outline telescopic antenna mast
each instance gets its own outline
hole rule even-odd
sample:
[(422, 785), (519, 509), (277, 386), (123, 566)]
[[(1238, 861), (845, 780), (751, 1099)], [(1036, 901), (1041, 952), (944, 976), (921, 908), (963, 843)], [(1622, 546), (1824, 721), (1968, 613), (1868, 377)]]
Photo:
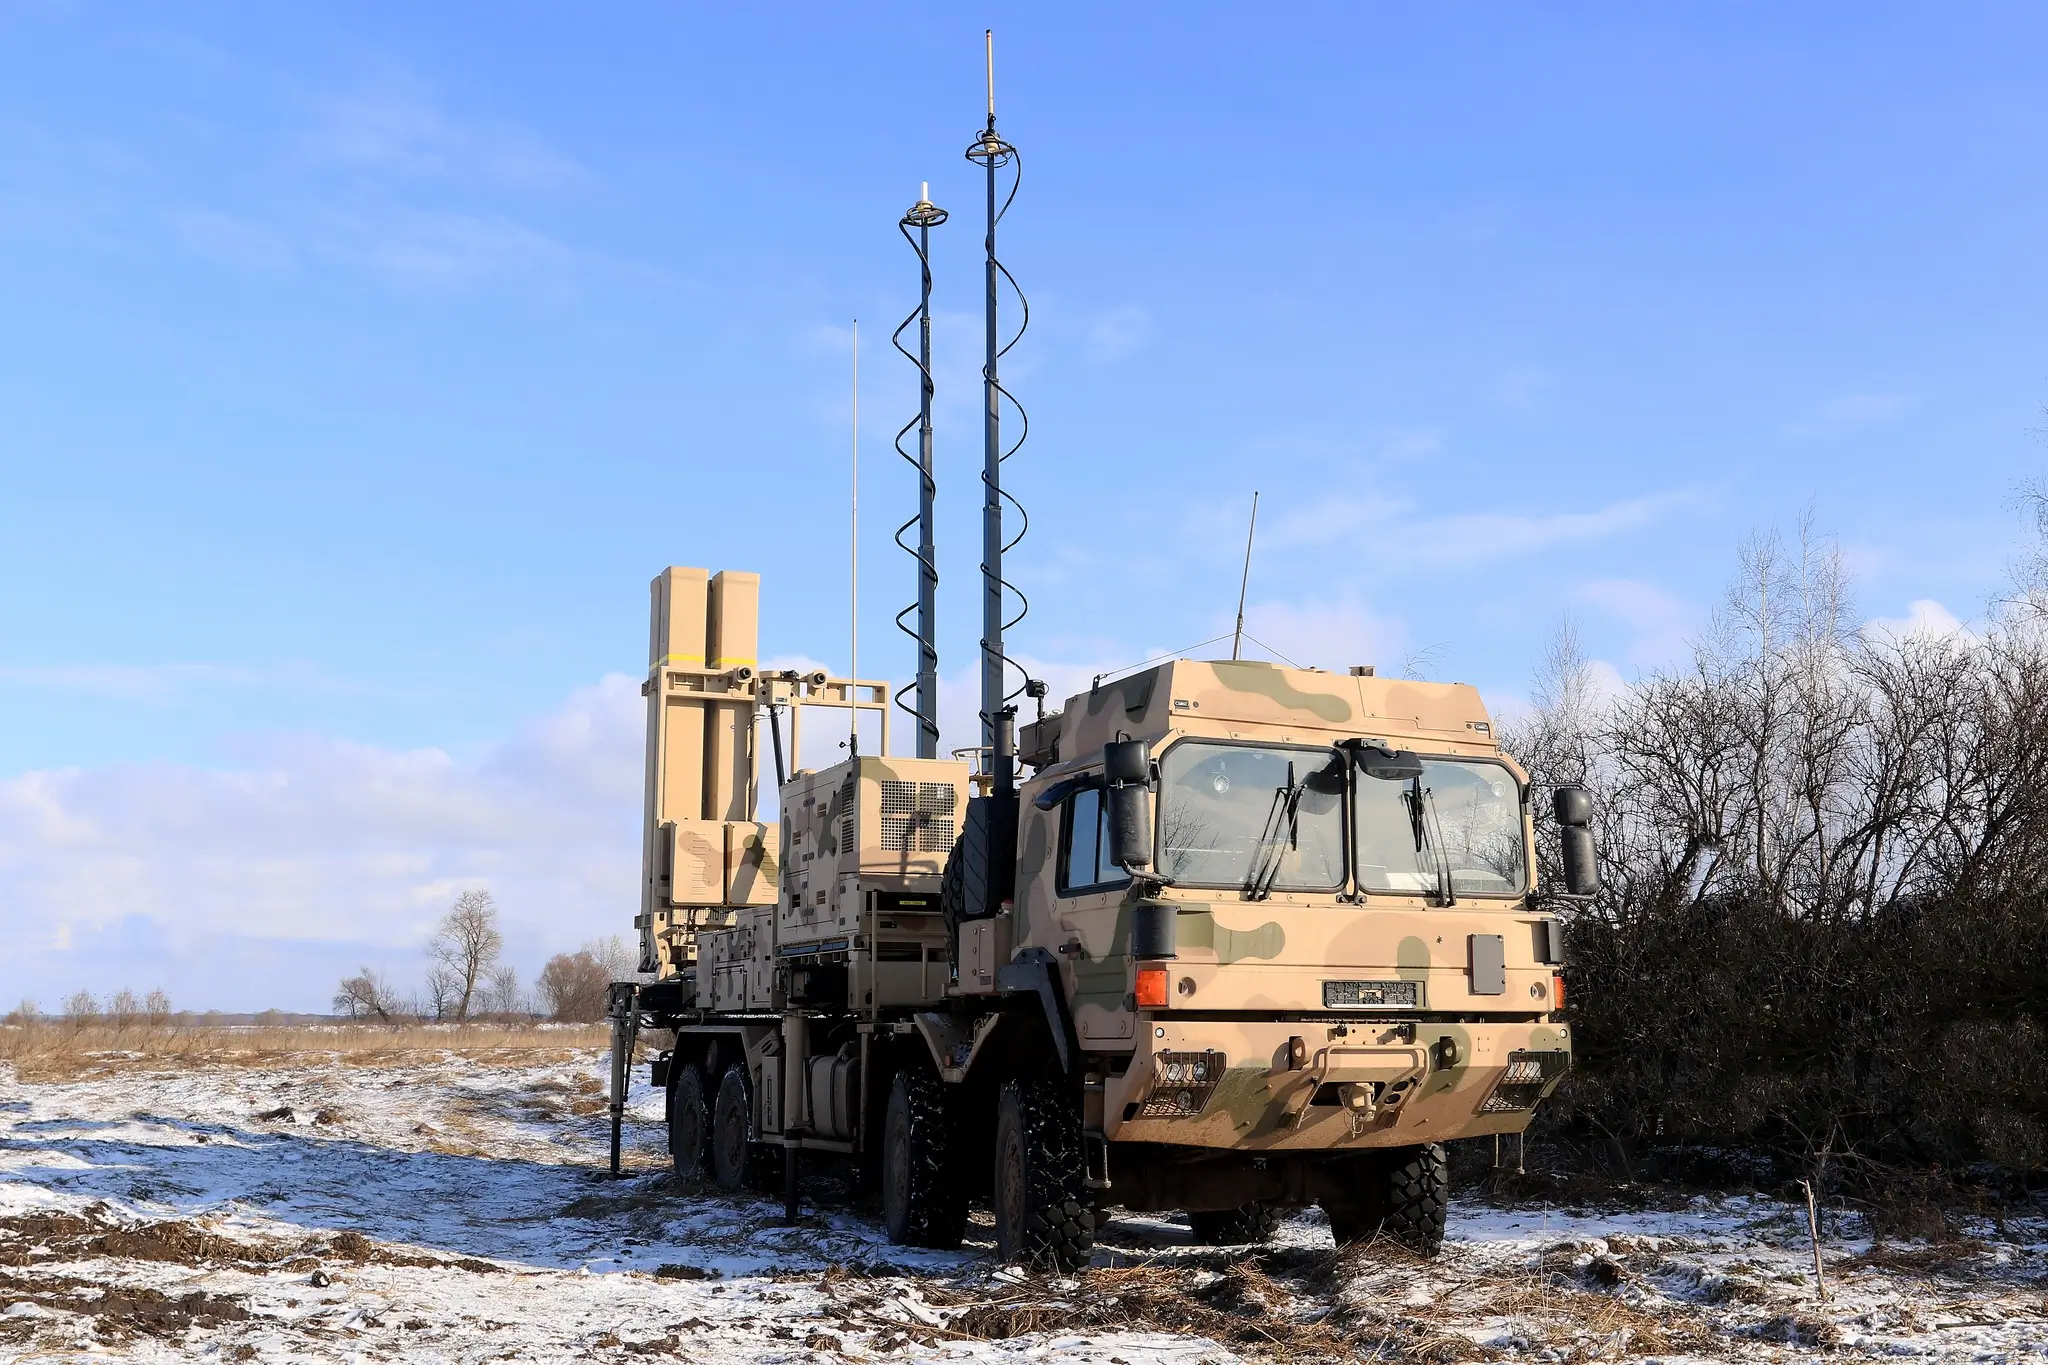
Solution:
[[(1004, 710), (1010, 698), (1006, 684), (1006, 668), (1014, 665), (1005, 652), (1005, 633), (1028, 613), (1028, 600), (1003, 574), (1003, 556), (1021, 540), (1029, 522), (1020, 503), (1002, 488), (1001, 467), (1028, 435), (1028, 417), (998, 380), (998, 361), (1021, 338), (1029, 323), (1028, 303), (996, 253), (997, 227), (1015, 197), (1021, 180), (1021, 158), (1015, 148), (997, 135), (993, 86), (993, 39), (991, 30), (985, 32), (987, 115), (985, 127), (965, 153), (968, 159), (984, 166), (986, 173), (984, 428), (981, 680), (980, 695), (981, 744), (997, 789), (1006, 790), (1013, 775), (1002, 771), (998, 740)], [(1021, 324), (1008, 341), (1001, 340), (998, 324), (998, 290), (1004, 280), (1017, 294)], [(1001, 404), (1009, 402), (1021, 423), (1019, 437), (1005, 450), (1001, 430)], [(1020, 525), (1016, 536), (1005, 538), (1004, 503), (1017, 510)], [(1014, 168), (1008, 192), (999, 198), (999, 168)], [(1005, 593), (1018, 598), (1017, 614), (1005, 618)]]
[[(922, 185), (919, 200), (902, 216), (898, 227), (920, 260), (920, 302), (892, 334), (892, 345), (919, 369), (920, 411), (896, 433), (895, 447), (900, 456), (919, 472), (918, 512), (895, 531), (896, 544), (919, 562), (917, 600), (896, 615), (897, 627), (917, 642), (918, 658), (914, 682), (896, 693), (895, 704), (915, 717), (917, 729), (916, 757), (937, 758), (939, 737), (935, 599), (938, 582), (934, 544), (935, 488), (932, 410), (935, 387), (931, 367), (931, 277), (928, 232), (948, 220), (946, 211), (931, 203), (928, 182)], [(902, 334), (914, 322), (918, 324), (918, 350), (914, 356), (902, 343)], [(915, 428), (918, 433), (918, 453), (907, 451), (902, 441)], [(903, 537), (915, 526), (919, 533), (915, 550)], [(915, 706), (905, 705), (904, 695), (914, 691)], [(914, 631), (904, 620), (914, 612), (917, 620)]]
[[(858, 553), (859, 532), (858, 511), (859, 451), (859, 343), (858, 320), (854, 319), (852, 325), (852, 435), (850, 490), (849, 580), (850, 587), (849, 616), (849, 678), (856, 686), (847, 693), (851, 701), (859, 679), (858, 656)], [(857, 756), (859, 708), (849, 705), (849, 734), (847, 745), (849, 756)]]

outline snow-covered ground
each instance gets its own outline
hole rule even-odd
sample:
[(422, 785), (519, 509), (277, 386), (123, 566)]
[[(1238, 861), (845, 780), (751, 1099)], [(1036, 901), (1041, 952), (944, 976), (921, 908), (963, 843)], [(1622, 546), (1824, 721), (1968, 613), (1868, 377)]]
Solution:
[(1391, 1250), (1335, 1254), (1319, 1215), (1297, 1215), (1270, 1249), (1198, 1248), (1173, 1219), (1117, 1216), (1091, 1269), (1067, 1280), (1027, 1276), (992, 1263), (985, 1217), (956, 1254), (894, 1248), (871, 1219), (844, 1202), (808, 1209), (800, 1227), (779, 1226), (779, 1203), (678, 1189), (665, 1171), (658, 1094), (635, 1091), (626, 1181), (605, 1179), (604, 1057), (587, 1052), (493, 1063), (427, 1054), (375, 1063), (310, 1055), (286, 1067), (107, 1059), (79, 1080), (29, 1084), (0, 1068), (0, 1360), (422, 1361), (549, 1360), (833, 1361), (843, 1358), (1102, 1361), (1102, 1365), (1331, 1357), (1378, 1361), (1879, 1358), (2048, 1361), (2048, 1221), (2029, 1217), (1976, 1225), (1955, 1245), (1870, 1244), (1838, 1229), (1826, 1247), (1830, 1300), (1815, 1297), (1804, 1210), (1754, 1198), (1703, 1199), (1663, 1213), (1456, 1205), (1445, 1255), (1424, 1267)]

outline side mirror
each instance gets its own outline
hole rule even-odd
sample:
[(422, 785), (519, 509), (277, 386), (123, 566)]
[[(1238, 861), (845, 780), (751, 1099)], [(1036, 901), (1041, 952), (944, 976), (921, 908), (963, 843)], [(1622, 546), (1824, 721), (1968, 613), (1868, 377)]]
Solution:
[(1154, 851), (1146, 798), (1151, 781), (1151, 765), (1144, 740), (1121, 740), (1104, 746), (1104, 778), (1108, 786), (1104, 795), (1110, 861), (1129, 870), (1149, 867)]
[(1104, 777), (1110, 785), (1133, 784), (1147, 785), (1150, 780), (1150, 767), (1146, 743), (1141, 740), (1112, 741), (1104, 746)]
[(1130, 870), (1150, 867), (1154, 853), (1151, 826), (1147, 817), (1146, 788), (1136, 784), (1112, 786), (1105, 792), (1109, 861)]
[(1591, 797), (1582, 787), (1559, 787), (1554, 791), (1553, 808), (1559, 828), (1562, 860), (1567, 891), (1571, 896), (1588, 897), (1595, 895), (1600, 889), (1598, 866), (1589, 825), (1592, 814)]

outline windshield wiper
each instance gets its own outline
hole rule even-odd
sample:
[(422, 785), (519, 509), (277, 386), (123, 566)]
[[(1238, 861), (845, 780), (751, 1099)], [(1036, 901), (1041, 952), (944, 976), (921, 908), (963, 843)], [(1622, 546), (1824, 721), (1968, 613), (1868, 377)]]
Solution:
[(1244, 889), (1248, 900), (1262, 900), (1268, 897), (1284, 860), (1283, 847), (1290, 848), (1298, 848), (1298, 807), (1307, 783), (1296, 781), (1294, 763), (1289, 760), (1286, 783), (1276, 789), (1257, 845), (1251, 870)]
[(1402, 795), (1408, 806), (1415, 850), (1419, 854), (1427, 848), (1432, 856), (1437, 878), (1439, 904), (1446, 906), (1456, 906), (1456, 901), (1447, 849), (1444, 842), (1432, 788), (1424, 787), (1419, 776), (1411, 780), (1410, 790)]

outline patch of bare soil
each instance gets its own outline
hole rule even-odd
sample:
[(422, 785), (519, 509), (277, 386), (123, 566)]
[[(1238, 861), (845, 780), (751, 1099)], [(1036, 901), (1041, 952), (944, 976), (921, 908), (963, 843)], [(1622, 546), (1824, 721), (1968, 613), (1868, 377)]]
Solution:
[[(1555, 1345), (1572, 1360), (1596, 1354), (1717, 1354), (1730, 1344), (1699, 1311), (1665, 1302), (1652, 1311), (1632, 1303), (1624, 1288), (1653, 1265), (1656, 1258), (1586, 1257), (1570, 1247), (1459, 1274), (1385, 1244), (1350, 1249), (1276, 1248), (1249, 1256), (1240, 1251), (1083, 1271), (1071, 1277), (992, 1278), (976, 1285), (925, 1282), (913, 1302), (898, 1289), (849, 1274), (828, 1274), (816, 1286), (832, 1300), (826, 1316), (841, 1330), (876, 1333), (875, 1350), (966, 1340), (1003, 1340), (1042, 1332), (1143, 1331), (1204, 1336), (1256, 1360), (1412, 1362), (1421, 1365), (1496, 1359), (1504, 1353), (1459, 1326), (1512, 1318), (1518, 1325), (1513, 1354)], [(1811, 1346), (1827, 1345), (1830, 1329), (1823, 1323), (1788, 1317), (1772, 1324), (1770, 1339)]]
[(174, 1295), (138, 1286), (103, 1285), (50, 1275), (26, 1275), (0, 1270), (0, 1295), (14, 1303), (30, 1303), (44, 1309), (91, 1318), (95, 1335), (107, 1342), (121, 1342), (140, 1335), (177, 1340), (191, 1328), (246, 1320), (250, 1316), (240, 1298), (195, 1291)]
[(92, 1205), (80, 1213), (42, 1212), (0, 1218), (0, 1267), (27, 1267), (100, 1258), (168, 1263), (192, 1267), (231, 1267), (251, 1271), (316, 1269), (323, 1261), (415, 1267), (450, 1267), (477, 1273), (501, 1273), (502, 1267), (481, 1259), (441, 1257), (383, 1244), (352, 1231), (294, 1240), (227, 1237), (199, 1222), (184, 1219), (125, 1225), (111, 1218), (107, 1205)]

